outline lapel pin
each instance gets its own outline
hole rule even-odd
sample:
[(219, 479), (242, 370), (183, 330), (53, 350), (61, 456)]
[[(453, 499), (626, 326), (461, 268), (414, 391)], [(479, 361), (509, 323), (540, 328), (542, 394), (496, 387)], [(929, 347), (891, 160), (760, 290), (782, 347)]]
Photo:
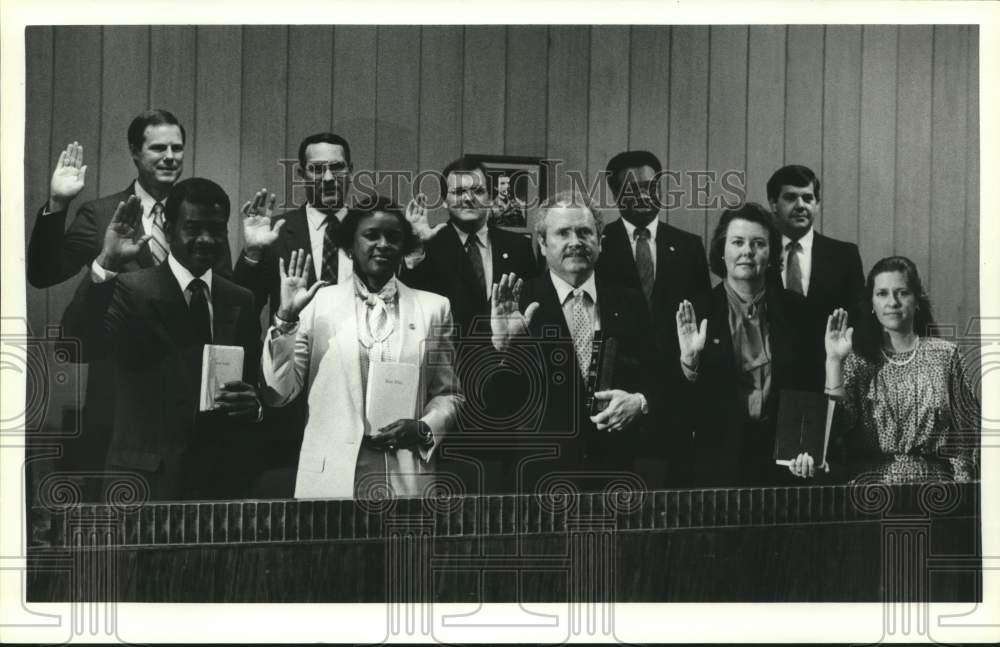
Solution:
[(414, 330), (415, 330), (415, 323), (410, 323), (409, 325), (409, 329)]
[(719, 338), (713, 338), (713, 340), (712, 340), (714, 344), (719, 344), (720, 342)]
[(508, 259), (509, 258), (509, 254), (507, 252), (503, 252), (502, 254), (502, 258), (504, 259)]
[(675, 251), (675, 247), (673, 246), (669, 246), (669, 251), (673, 252)]

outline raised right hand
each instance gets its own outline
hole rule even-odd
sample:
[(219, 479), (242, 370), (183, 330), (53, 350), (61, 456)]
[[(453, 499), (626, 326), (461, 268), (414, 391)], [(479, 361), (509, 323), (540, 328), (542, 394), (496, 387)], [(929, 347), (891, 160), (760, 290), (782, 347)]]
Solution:
[(266, 188), (262, 188), (255, 195), (252, 201), (248, 201), (242, 206), (241, 211), (244, 216), (243, 225), (244, 239), (248, 256), (257, 260), (264, 249), (271, 245), (277, 239), (280, 228), (285, 223), (285, 219), (280, 219), (275, 224), (273, 213), (277, 196), (268, 192)]
[(300, 249), (291, 253), (286, 271), (285, 263), (283, 258), (279, 258), (280, 288), (280, 304), (277, 316), (284, 321), (295, 321), (302, 310), (313, 298), (318, 290), (328, 283), (324, 281), (318, 281), (307, 289), (308, 276), (312, 263), (311, 255)]
[(705, 346), (707, 335), (707, 319), (702, 319), (699, 326), (693, 306), (688, 300), (683, 300), (680, 305), (676, 314), (676, 322), (681, 361), (688, 366), (697, 366), (700, 355)]
[(843, 308), (837, 308), (828, 318), (824, 341), (827, 360), (843, 361), (851, 352), (853, 348), (852, 338), (853, 334), (853, 327), (847, 327), (848, 314)]
[(104, 241), (101, 253), (96, 260), (101, 267), (109, 270), (116, 271), (123, 265), (136, 257), (151, 238), (151, 234), (142, 234), (142, 208), (139, 196), (131, 195), (126, 202), (120, 202), (105, 232)]
[(520, 293), (524, 282), (513, 273), (502, 275), (500, 281), (492, 286), (491, 307), (491, 328), (493, 345), (498, 350), (504, 350), (508, 345), (512, 336), (527, 334), (532, 319), (540, 304), (536, 302), (529, 304), (523, 314), (518, 309)]
[(419, 192), (407, 205), (405, 213), (405, 217), (410, 223), (414, 233), (422, 242), (426, 242), (430, 240), (442, 229), (446, 226), (446, 223), (440, 223), (432, 227), (428, 224), (426, 205), (426, 196)]
[(85, 185), (85, 175), (87, 167), (83, 163), (83, 147), (75, 141), (68, 145), (65, 151), (61, 152), (51, 179), (50, 187), (49, 210), (53, 212), (65, 211), (71, 201), (81, 192)]

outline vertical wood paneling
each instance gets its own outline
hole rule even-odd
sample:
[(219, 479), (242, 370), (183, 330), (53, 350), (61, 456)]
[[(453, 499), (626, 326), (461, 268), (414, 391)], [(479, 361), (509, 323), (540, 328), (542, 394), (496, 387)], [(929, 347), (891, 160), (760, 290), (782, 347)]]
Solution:
[[(610, 157), (627, 149), (629, 130), (629, 31), (628, 27), (595, 26), (591, 28), (588, 139), (588, 155), (587, 174), (588, 182), (596, 182), (600, 177), (602, 190), (608, 190), (602, 174)], [(605, 222), (617, 217), (617, 209), (611, 208), (610, 196), (603, 202), (608, 207), (602, 211)]]
[(195, 161), (198, 137), (194, 127), (194, 101), (196, 81), (196, 28), (191, 26), (155, 26), (150, 28), (149, 91), (150, 107), (165, 109), (173, 113), (186, 128), (185, 164), (193, 166)]
[(229, 239), (235, 260), (243, 245), (239, 206), (251, 197), (256, 189), (249, 186), (244, 190), (240, 186), (241, 169), (237, 163), (241, 158), (242, 95), (233, 89), (241, 86), (243, 47), (242, 27), (206, 26), (197, 28), (197, 45), (199, 53), (197, 71), (195, 124), (199, 135), (199, 154), (194, 164), (189, 167), (193, 176), (207, 177), (218, 183), (228, 194), (233, 208), (229, 226)]
[[(706, 169), (707, 160), (707, 136), (709, 49), (709, 27), (676, 26), (673, 30), (672, 41), (671, 68), (669, 153), (667, 167), (681, 172)], [(694, 191), (689, 177), (685, 172), (682, 176), (681, 187), (674, 186), (674, 190), (684, 189), (680, 206), (667, 212), (670, 224), (705, 238), (705, 209), (688, 207), (694, 204)]]
[(823, 233), (839, 239), (857, 240), (859, 220), (857, 210), (860, 123), (861, 26), (828, 26), (826, 34), (826, 53), (824, 62), (822, 192)]
[(546, 127), (547, 77), (548, 35), (546, 26), (509, 26), (507, 39), (512, 45), (507, 50), (506, 116), (505, 125), (505, 155), (544, 157), (546, 149)]
[(966, 205), (964, 223), (965, 235), (964, 258), (965, 271), (964, 290), (964, 309), (960, 314), (963, 324), (980, 315), (980, 195), (980, 172), (979, 77), (979, 26), (966, 27), (967, 38), (968, 82), (966, 153), (967, 159), (966, 188)]
[[(420, 170), (440, 172), (450, 162), (461, 155), (462, 107), (463, 80), (457, 72), (463, 68), (464, 37), (462, 28), (450, 26), (430, 26), (422, 28), (421, 41), (419, 138), (419, 155), (418, 166)], [(429, 204), (438, 204), (443, 201), (438, 182), (429, 176), (417, 188), (428, 196)], [(428, 215), (434, 223), (442, 221), (446, 216), (445, 208), (438, 206)]]
[(794, 25), (788, 27), (787, 44), (785, 132), (785, 164), (801, 164), (811, 168), (821, 179), (823, 175), (822, 160), (823, 112), (824, 26)]
[(786, 60), (786, 28), (778, 26), (757, 26), (749, 27), (747, 109), (746, 119), (747, 129), (747, 152), (746, 185), (747, 199), (767, 206), (766, 183), (774, 171), (784, 165)]
[[(281, 27), (248, 26), (243, 29), (242, 109), (240, 149), (240, 198), (239, 203), (251, 198), (260, 187), (280, 191), (284, 184), (284, 173), (279, 161), (285, 157), (286, 96), (288, 83), (287, 64), (287, 28)], [(279, 201), (286, 197), (279, 194)]]
[(863, 30), (862, 79), (860, 129), (860, 159), (858, 213), (859, 220), (858, 243), (866, 272), (879, 259), (891, 255), (894, 247), (895, 173), (896, 100), (897, 30), (896, 26), (865, 26)]
[(505, 107), (503, 99), (506, 95), (506, 29), (502, 26), (471, 26), (465, 28), (463, 111), (463, 152), (477, 154), (494, 154), (502, 151), (504, 145)]
[[(670, 27), (666, 25), (634, 26), (631, 30), (629, 99), (629, 117), (628, 150), (649, 150), (664, 164), (668, 157), (670, 69)], [(661, 186), (661, 191), (666, 192), (666, 186)]]
[(376, 38), (377, 32), (374, 26), (337, 26), (334, 33), (333, 98), (333, 131), (346, 138), (351, 145), (352, 161), (355, 171), (370, 171), (374, 169), (375, 149), (375, 117), (376, 77), (375, 62), (377, 58)]
[[(35, 223), (37, 212), (48, 199), (50, 177), (58, 154), (54, 158), (51, 153), (58, 145), (51, 142), (51, 128), (53, 117), (54, 63), (53, 59), (54, 31), (52, 27), (32, 26), (25, 29), (26, 54), (25, 87), (25, 167), (24, 172), (25, 246)], [(44, 328), (50, 320), (47, 305), (47, 291), (26, 284), (26, 311), (29, 331), (33, 334), (44, 333)], [(97, 177), (96, 168), (88, 168), (90, 178)], [(86, 158), (94, 152), (85, 150), (85, 161), (90, 164)]]
[[(561, 163), (554, 179), (557, 190), (570, 189), (568, 172), (573, 171), (585, 172), (587, 164), (587, 131), (580, 125), (587, 123), (589, 112), (589, 72), (590, 28), (581, 26), (554, 26), (549, 29), (548, 118), (547, 158)], [(587, 190), (590, 186), (590, 181), (586, 180)]]
[[(415, 174), (418, 163), (418, 134), (420, 103), (420, 58), (417, 54), (420, 50), (420, 31), (404, 26), (383, 27), (378, 30), (378, 49), (376, 105), (376, 168), (382, 171), (397, 171)], [(392, 181), (383, 184), (382, 192), (392, 197), (398, 204), (405, 205), (411, 197), (410, 180)]]
[(907, 25), (899, 28), (897, 95), (896, 163), (896, 208), (894, 232), (896, 253), (906, 256), (915, 262), (920, 271), (926, 273), (928, 268), (930, 237), (931, 123), (933, 27)]
[[(307, 136), (316, 133), (329, 131), (332, 125), (333, 63), (333, 26), (291, 26), (289, 30), (287, 116), (285, 136), (286, 147), (284, 154), (288, 164), (297, 157), (298, 144)], [(291, 203), (300, 204), (305, 200), (301, 185), (293, 184), (293, 174), (285, 172), (285, 195), (291, 196)], [(294, 191), (293, 186), (301, 189)]]
[(967, 61), (965, 57), (965, 37), (960, 26), (936, 26), (934, 32), (931, 169), (931, 207), (930, 262), (926, 269), (920, 268), (928, 276), (927, 288), (939, 313), (939, 323), (961, 324), (956, 318), (963, 309), (964, 291), (953, 289), (957, 282), (963, 283), (963, 267), (954, 260), (963, 257), (965, 238), (964, 228), (955, 226), (953, 219), (966, 212), (966, 194), (964, 190), (966, 174), (966, 145)]
[(101, 118), (101, 126), (99, 160), (92, 155), (99, 151), (85, 151), (85, 162), (89, 164), (88, 172), (100, 170), (99, 196), (123, 190), (132, 181), (136, 172), (127, 141), (127, 129), (132, 119), (147, 108), (148, 84), (149, 29), (144, 26), (113, 26), (103, 28), (103, 63), (102, 76), (103, 96), (114, 99), (104, 102)]
[(720, 217), (724, 200), (733, 203), (734, 197), (722, 192), (720, 182), (724, 173), (733, 170), (740, 171), (746, 168), (746, 146), (747, 136), (745, 119), (734, 119), (732, 115), (744, 115), (747, 110), (747, 71), (746, 62), (748, 39), (747, 27), (725, 26), (712, 26), (710, 30), (710, 50), (708, 134), (708, 159), (707, 170), (715, 173), (715, 178), (708, 183), (711, 204), (706, 213), (706, 234), (710, 237)]

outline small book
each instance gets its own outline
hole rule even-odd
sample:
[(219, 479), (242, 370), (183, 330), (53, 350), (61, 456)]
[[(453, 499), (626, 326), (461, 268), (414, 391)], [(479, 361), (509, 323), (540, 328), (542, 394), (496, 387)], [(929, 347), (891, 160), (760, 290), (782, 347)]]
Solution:
[(212, 345), (206, 344), (203, 349), (200, 398), (200, 412), (209, 411), (216, 408), (215, 400), (220, 391), (220, 385), (230, 382), (243, 380), (244, 350), (241, 346)]
[(373, 432), (401, 419), (414, 419), (420, 373), (418, 365), (392, 362), (370, 362), (369, 367), (366, 394), (366, 417)]
[(788, 466), (800, 453), (806, 452), (811, 455), (817, 468), (825, 463), (833, 408), (828, 406), (828, 397), (820, 393), (790, 390), (781, 390), (780, 396), (774, 456), (776, 464)]
[(610, 337), (595, 343), (595, 351), (599, 347), (599, 359), (595, 362), (597, 371), (592, 382), (592, 388), (588, 389), (588, 393), (591, 398), (591, 414), (595, 415), (607, 408), (609, 400), (598, 400), (593, 397), (593, 393), (614, 389), (614, 369), (617, 358), (617, 338)]

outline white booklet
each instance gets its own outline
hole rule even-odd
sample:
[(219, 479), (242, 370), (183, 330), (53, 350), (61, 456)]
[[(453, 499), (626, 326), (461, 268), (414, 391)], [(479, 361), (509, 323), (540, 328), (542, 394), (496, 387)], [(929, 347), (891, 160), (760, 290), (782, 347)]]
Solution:
[(413, 419), (415, 414), (419, 378), (419, 366), (412, 364), (389, 362), (370, 362), (367, 382), (366, 399), (366, 417), (373, 432), (380, 429), (399, 419)]
[(214, 345), (206, 344), (203, 349), (200, 400), (200, 411), (209, 411), (216, 408), (215, 400), (220, 391), (220, 385), (233, 381), (241, 381), (243, 376), (244, 348), (239, 346)]

